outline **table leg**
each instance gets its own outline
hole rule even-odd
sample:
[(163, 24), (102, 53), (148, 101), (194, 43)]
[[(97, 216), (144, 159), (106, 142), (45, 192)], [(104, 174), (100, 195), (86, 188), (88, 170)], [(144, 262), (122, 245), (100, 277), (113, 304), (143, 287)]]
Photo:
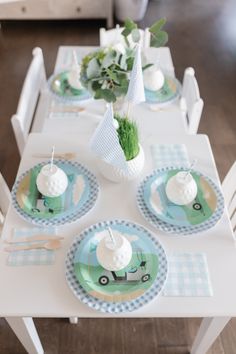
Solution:
[(16, 335), (21, 343), (29, 354), (43, 354), (44, 352), (36, 329), (32, 318), (30, 317), (8, 317), (6, 318), (5, 318), (9, 325)]
[(202, 321), (199, 329), (190, 352), (192, 354), (205, 354), (207, 351), (211, 346), (223, 329), (229, 321), (231, 317), (214, 317), (210, 318), (204, 318)]

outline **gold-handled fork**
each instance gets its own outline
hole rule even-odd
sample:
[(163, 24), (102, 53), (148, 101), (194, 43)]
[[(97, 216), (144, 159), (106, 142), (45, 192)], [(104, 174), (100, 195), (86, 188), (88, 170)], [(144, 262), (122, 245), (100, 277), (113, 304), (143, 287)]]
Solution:
[[(74, 152), (67, 152), (65, 153), (60, 153), (54, 154), (54, 158), (59, 158), (69, 160), (76, 158), (77, 154)], [(38, 158), (49, 158), (52, 156), (49, 154), (38, 154), (36, 153), (32, 155), (33, 157)]]

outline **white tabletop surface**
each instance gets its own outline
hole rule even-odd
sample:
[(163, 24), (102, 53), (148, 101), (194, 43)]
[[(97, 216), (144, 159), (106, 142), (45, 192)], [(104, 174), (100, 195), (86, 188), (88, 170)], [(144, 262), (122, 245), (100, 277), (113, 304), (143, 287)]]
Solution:
[[(186, 135), (164, 136), (155, 131), (155, 137), (150, 137), (143, 146), (146, 154), (145, 168), (140, 178), (132, 182), (124, 184), (115, 184), (104, 179), (98, 172), (95, 166), (93, 158), (86, 147), (88, 140), (88, 135), (33, 134), (30, 135), (20, 166), (18, 176), (39, 161), (31, 156), (35, 153), (48, 153), (54, 143), (58, 152), (73, 151), (78, 151), (78, 160), (88, 167), (97, 176), (100, 187), (100, 194), (96, 205), (86, 216), (74, 223), (60, 228), (60, 234), (65, 235), (62, 249), (57, 251), (55, 264), (46, 266), (33, 266), (11, 267), (6, 265), (6, 253), (1, 249), (5, 246), (3, 240), (11, 236), (12, 227), (31, 227), (31, 225), (20, 218), (11, 207), (7, 216), (0, 246), (0, 315), (4, 317), (11, 316), (54, 317), (68, 317), (72, 316), (85, 317), (189, 317), (236, 316), (236, 310), (235, 302), (236, 296), (236, 252), (228, 218), (226, 212), (214, 228), (204, 233), (190, 236), (171, 236), (155, 229), (146, 222), (138, 211), (135, 198), (137, 187), (144, 176), (153, 170), (148, 145), (154, 141), (160, 143), (185, 143), (191, 159), (198, 157), (197, 169), (219, 183), (218, 177), (210, 145), (207, 137), (203, 135)], [(83, 229), (100, 220), (107, 220), (112, 218), (128, 219), (143, 225), (151, 230), (161, 241), (165, 248), (168, 255), (177, 252), (202, 252), (206, 253), (214, 293), (213, 297), (165, 297), (161, 295), (137, 311), (123, 314), (104, 314), (91, 309), (77, 299), (70, 290), (65, 279), (65, 256), (74, 236), (79, 234)]]
[[(105, 102), (102, 100), (89, 100), (77, 103), (81, 106), (85, 108), (85, 111), (80, 113), (76, 116), (69, 113), (66, 116), (53, 118), (50, 113), (52, 105), (58, 105), (58, 100), (53, 97), (47, 88), (42, 94), (40, 98), (34, 122), (32, 132), (38, 132), (53, 133), (56, 127), (58, 133), (69, 133), (88, 132), (86, 122), (89, 118), (92, 123), (94, 129), (102, 118), (105, 112)], [(133, 112), (133, 116), (144, 123), (142, 127), (143, 132), (150, 133), (149, 129), (153, 124), (157, 124), (159, 131), (164, 134), (174, 133), (179, 134), (183, 133), (186, 128), (186, 123), (179, 106), (176, 101), (172, 104), (167, 106), (162, 106), (162, 110), (153, 111), (147, 103), (142, 104), (134, 108)], [(79, 61), (88, 53), (99, 48), (97, 47), (86, 47), (60, 46), (58, 52), (54, 73), (60, 72), (69, 68), (72, 62), (72, 53), (75, 49)], [(150, 62), (158, 62), (163, 70), (169, 75), (173, 77), (175, 76), (173, 64), (170, 51), (167, 46), (162, 48), (149, 48), (144, 51)]]

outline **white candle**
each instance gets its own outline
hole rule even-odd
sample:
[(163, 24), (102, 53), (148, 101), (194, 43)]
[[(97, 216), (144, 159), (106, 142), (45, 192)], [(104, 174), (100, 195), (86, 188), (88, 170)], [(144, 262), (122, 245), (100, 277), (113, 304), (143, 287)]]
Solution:
[(132, 248), (130, 243), (123, 235), (118, 232), (114, 230), (113, 231), (109, 228), (107, 235), (105, 235), (99, 243), (97, 247), (96, 253), (98, 262), (100, 263), (102, 267), (108, 270), (113, 271), (117, 271), (122, 269), (126, 267), (130, 263), (132, 256)]
[(185, 205), (189, 204), (196, 198), (197, 192), (197, 185), (190, 172), (182, 171), (176, 174), (169, 179), (166, 185), (166, 193), (169, 200), (175, 204), (180, 205)]
[(63, 194), (65, 191), (68, 185), (68, 181), (67, 176), (63, 170), (58, 167), (54, 164), (50, 163), (42, 167), (42, 168), (36, 179), (36, 184), (39, 191), (42, 195), (49, 197), (57, 197)]

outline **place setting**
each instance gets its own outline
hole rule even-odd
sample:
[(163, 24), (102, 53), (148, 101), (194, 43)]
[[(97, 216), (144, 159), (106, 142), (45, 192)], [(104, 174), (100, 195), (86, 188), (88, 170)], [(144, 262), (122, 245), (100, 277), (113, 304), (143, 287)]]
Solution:
[[(82, 85), (79, 78), (81, 69), (76, 53), (73, 49), (72, 54), (72, 63), (68, 67), (68, 69), (57, 73), (51, 76), (48, 81), (48, 86), (50, 91), (54, 97), (65, 103), (70, 103), (76, 101), (75, 103), (78, 104), (79, 101), (85, 101), (91, 98), (89, 93)], [(77, 107), (78, 112), (83, 111), (83, 107)], [(73, 106), (73, 110), (71, 106), (72, 113), (75, 113), (75, 106)], [(67, 113), (69, 112), (69, 108), (67, 106)]]
[[(54, 154), (55, 150), (53, 146), (50, 161), (38, 163), (30, 169), (24, 172), (16, 181), (12, 190), (12, 203), (17, 213), (27, 221), (38, 226), (57, 226), (66, 224), (77, 220), (87, 213), (95, 205), (99, 192), (99, 188), (96, 177), (84, 166), (78, 162), (71, 159), (62, 159), (60, 154)], [(60, 158), (55, 158), (56, 155)], [(43, 155), (37, 155), (43, 157)]]
[(167, 257), (164, 249), (157, 237), (142, 226), (127, 220), (110, 220), (100, 222), (91, 226), (75, 237), (66, 257), (66, 279), (69, 286), (73, 293), (78, 299), (92, 308), (103, 312), (116, 313), (133, 311), (143, 306), (160, 294), (166, 280), (167, 274)]
[(224, 199), (221, 191), (212, 179), (195, 169), (196, 160), (195, 159), (189, 167), (176, 165), (172, 166), (170, 165), (155, 170), (148, 176), (146, 176), (139, 186), (137, 194), (137, 202), (139, 210), (146, 220), (156, 228), (167, 233), (178, 235), (191, 235), (197, 233), (202, 232), (211, 228), (220, 220), (224, 210)]

